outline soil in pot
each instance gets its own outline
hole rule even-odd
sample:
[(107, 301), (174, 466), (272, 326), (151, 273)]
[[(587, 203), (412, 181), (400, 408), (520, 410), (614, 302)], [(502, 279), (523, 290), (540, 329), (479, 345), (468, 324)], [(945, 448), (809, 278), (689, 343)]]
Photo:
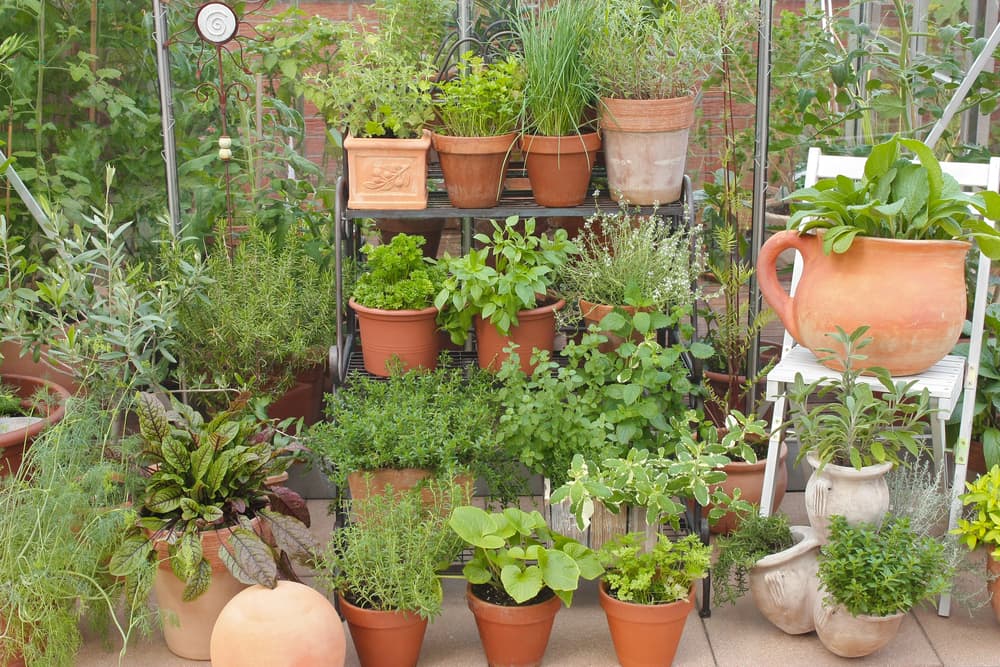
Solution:
[(602, 581), (599, 588), (600, 603), (605, 612), (619, 662), (624, 667), (667, 667), (672, 664), (688, 616), (694, 607), (694, 588), (686, 600), (656, 605), (643, 605), (620, 601), (607, 591), (606, 583)]
[(338, 599), (342, 615), (347, 622), (358, 657), (362, 667), (413, 667), (417, 664), (428, 621), (411, 612), (369, 610), (356, 606), (342, 595), (338, 593)]
[(556, 331), (555, 312), (565, 306), (565, 300), (561, 300), (529, 310), (519, 311), (518, 316), (518, 324), (511, 327), (508, 336), (502, 336), (491, 323), (477, 316), (475, 320), (477, 355), (480, 367), (496, 373), (509, 356), (503, 349), (513, 342), (519, 345), (517, 349), (521, 370), (530, 375), (534, 367), (531, 363), (532, 349), (547, 350), (551, 352), (554, 348)]
[(487, 585), (469, 585), (466, 594), (468, 605), (474, 615), (480, 637), (490, 667), (534, 667), (541, 664), (548, 642), (555, 616), (561, 607), (561, 601), (547, 588), (532, 600), (522, 605), (507, 605), (511, 600)]

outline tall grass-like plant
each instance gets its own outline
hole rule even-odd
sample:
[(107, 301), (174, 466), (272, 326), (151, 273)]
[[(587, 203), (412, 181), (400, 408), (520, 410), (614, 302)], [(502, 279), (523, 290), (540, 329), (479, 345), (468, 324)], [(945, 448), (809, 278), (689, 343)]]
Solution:
[(525, 76), (524, 107), (526, 111), (526, 129), (539, 135), (564, 136), (576, 133), (586, 124), (586, 114), (596, 100), (596, 83), (590, 66), (584, 56), (590, 39), (589, 25), (592, 20), (595, 5), (585, 0), (564, 0), (536, 11), (521, 12), (514, 19), (514, 28), (521, 41), (521, 61)]
[(635, 215), (624, 208), (611, 212), (599, 212), (587, 220), (576, 242), (580, 253), (570, 256), (559, 272), (559, 284), (563, 295), (574, 300), (581, 298), (596, 304), (623, 305), (632, 301), (634, 305), (660, 311), (693, 301), (692, 287), (703, 268), (704, 257), (700, 250), (700, 227), (673, 228), (659, 215)]

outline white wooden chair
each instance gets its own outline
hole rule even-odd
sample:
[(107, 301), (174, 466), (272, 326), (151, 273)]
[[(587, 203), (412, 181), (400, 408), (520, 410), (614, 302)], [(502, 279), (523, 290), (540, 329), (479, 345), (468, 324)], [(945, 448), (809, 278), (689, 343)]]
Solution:
[[(961, 513), (961, 503), (958, 498), (964, 488), (985, 310), (989, 284), (990, 259), (979, 253), (972, 325), (972, 337), (968, 359), (950, 354), (922, 374), (894, 379), (906, 381), (915, 380), (914, 391), (928, 390), (935, 415), (931, 420), (931, 435), (935, 465), (938, 472), (946, 462), (945, 423), (951, 416), (963, 391), (965, 395), (958, 439), (953, 445), (954, 461), (954, 475), (950, 488), (951, 506), (948, 529), (954, 528)], [(766, 399), (774, 402), (771, 437), (769, 443), (760, 513), (768, 517), (773, 509), (774, 488), (782, 433), (780, 427), (785, 418), (786, 400), (783, 392), (799, 373), (806, 383), (835, 378), (835, 372), (820, 364), (812, 352), (798, 344), (787, 331), (784, 336), (781, 360), (767, 375)], [(805, 179), (805, 186), (813, 185), (820, 179), (842, 174), (859, 180), (863, 175), (865, 158), (823, 155), (818, 147), (809, 150)], [(954, 177), (966, 189), (1000, 191), (1000, 157), (992, 157), (988, 164), (942, 162), (942, 170)], [(796, 252), (790, 293), (795, 292), (802, 270), (802, 257)], [(950, 596), (945, 595), (940, 598), (938, 613), (946, 617), (950, 612)], [(876, 379), (863, 377), (862, 381), (875, 385)]]

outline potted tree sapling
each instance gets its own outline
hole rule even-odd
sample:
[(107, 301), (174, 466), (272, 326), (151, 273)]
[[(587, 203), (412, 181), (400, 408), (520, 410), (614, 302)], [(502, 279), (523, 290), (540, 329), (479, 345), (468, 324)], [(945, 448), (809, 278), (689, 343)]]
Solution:
[(365, 369), (374, 375), (385, 376), (389, 374), (388, 362), (395, 357), (404, 371), (413, 368), (434, 369), (440, 351), (436, 320), (439, 310), (432, 304), (443, 283), (443, 271), (432, 261), (426, 261), (420, 249), (425, 242), (422, 237), (399, 234), (388, 243), (377, 246), (366, 245), (362, 250), (367, 259), (354, 283), (350, 305), (358, 317)]
[(448, 273), (441, 290), (435, 298), (434, 305), (440, 309), (438, 322), (456, 344), (464, 343), (471, 327), (475, 325), (478, 360), (482, 368), (497, 370), (508, 356), (504, 349), (512, 342), (521, 347), (521, 366), (527, 372), (531, 370), (530, 353), (532, 349), (553, 350), (555, 335), (555, 313), (565, 302), (548, 294), (558, 274), (558, 270), (576, 250), (565, 230), (557, 229), (551, 236), (535, 234), (535, 218), (524, 220), (523, 232), (518, 229), (518, 216), (510, 216), (502, 224), (492, 220), (493, 235), (476, 234), (474, 238), (485, 246), (458, 257), (445, 256), (441, 261)]
[(910, 528), (908, 519), (889, 517), (879, 529), (869, 523), (851, 527), (843, 516), (834, 516), (830, 524), (830, 539), (820, 550), (818, 575), (823, 589), (814, 602), (816, 632), (823, 645), (832, 652), (843, 657), (858, 657), (871, 654), (888, 644), (895, 636), (904, 616), (919, 603), (947, 590), (953, 569), (945, 556), (943, 544), (931, 537), (919, 535)]
[(596, 88), (591, 68), (584, 58), (595, 6), (582, 0), (571, 0), (536, 8), (516, 15), (513, 26), (521, 45), (519, 57), (525, 78), (524, 97), (524, 134), (521, 140), (521, 148), (535, 200), (540, 206), (565, 207), (580, 205), (587, 196), (591, 173), (601, 141), (588, 116), (596, 100)]
[(463, 566), (463, 575), (469, 582), (466, 596), (470, 609), (474, 615), (487, 659), (490, 665), (538, 665), (542, 660), (555, 616), (562, 604), (569, 606), (580, 579), (593, 580), (603, 571), (595, 553), (581, 544), (550, 529), (539, 511), (525, 512), (516, 508), (507, 508), (501, 513), (489, 513), (477, 507), (464, 506), (455, 508), (448, 522), (456, 534), (474, 549), (473, 557)]
[[(850, 525), (864, 522), (878, 524), (888, 509), (889, 495), (885, 474), (896, 465), (902, 465), (904, 454), (919, 455), (924, 447), (919, 437), (924, 433), (925, 420), (930, 414), (928, 392), (912, 393), (913, 382), (894, 382), (884, 369), (870, 367), (866, 371), (878, 379), (875, 387), (862, 381), (856, 364), (870, 342), (865, 336), (868, 327), (860, 327), (848, 335), (842, 329), (831, 335), (839, 352), (826, 349), (829, 355), (838, 355), (843, 370), (838, 381), (824, 386), (822, 380), (806, 385), (799, 376), (787, 389), (790, 420), (800, 442), (800, 451), (796, 462), (806, 459), (814, 470), (807, 483), (804, 501), (810, 522), (821, 542), (825, 542), (831, 515), (844, 515)], [(833, 399), (809, 408), (808, 402), (812, 394)]]
[(326, 586), (338, 594), (341, 612), (348, 624), (362, 667), (398, 666), (409, 667), (416, 666), (428, 621), (440, 614), (443, 594), (438, 571), (452, 562), (462, 549), (463, 542), (447, 525), (452, 506), (463, 501), (466, 492), (449, 482), (432, 484), (432, 502), (429, 508), (419, 493), (398, 491), (388, 487), (385, 494), (354, 501), (354, 512), (366, 516), (364, 523), (354, 523), (334, 531), (325, 550), (318, 560), (319, 576)]
[[(787, 229), (771, 236), (761, 249), (757, 265), (761, 292), (796, 341), (817, 353), (827, 346), (825, 335), (839, 326), (848, 332), (866, 324), (873, 339), (860, 366), (885, 367), (892, 375), (903, 376), (924, 372), (952, 350), (959, 337), (966, 314), (965, 258), (973, 240), (989, 257), (1000, 258), (1000, 233), (978, 215), (994, 220), (1000, 217), (1000, 193), (985, 191), (967, 194), (943, 168), (929, 148), (919, 141), (897, 137), (873, 147), (860, 182), (842, 176), (820, 180), (815, 186), (792, 192), (793, 210)], [(794, 297), (789, 297), (778, 280), (776, 262), (782, 251), (794, 248), (803, 256), (803, 273)], [(866, 299), (842, 299), (842, 294), (868, 294)], [(835, 356), (825, 362), (837, 371), (842, 367)], [(903, 155), (903, 148), (912, 152), (920, 161), (913, 162)]]
[(435, 103), (440, 122), (432, 138), (434, 148), (438, 153), (450, 201), (456, 208), (488, 208), (496, 205), (503, 187), (508, 161), (516, 139), (521, 116), (523, 78), (518, 61), (512, 57), (488, 63), (470, 51), (463, 56), (456, 77), (441, 84)]
[[(220, 611), (232, 597), (252, 583), (274, 588), (281, 568), (285, 577), (294, 578), (285, 556), (305, 561), (314, 555), (313, 537), (298, 519), (270, 509), (266, 479), (284, 471), (289, 462), (279, 441), (285, 438), (270, 423), (238, 404), (206, 421), (199, 412), (173, 399), (169, 413), (156, 396), (141, 393), (135, 403), (139, 419), (139, 433), (135, 451), (128, 450), (130, 458), (145, 467), (139, 481), (132, 521), (124, 532), (125, 538), (111, 560), (110, 570), (114, 575), (149, 579), (149, 570), (156, 570), (152, 578), (168, 648), (177, 655), (192, 659), (209, 660), (212, 627)], [(133, 592), (139, 601), (150, 593), (148, 587), (138, 587)]]
[(813, 615), (814, 600), (819, 590), (817, 574), (817, 558), (820, 545), (812, 528), (807, 526), (789, 526), (786, 515), (778, 514), (762, 518), (755, 508), (746, 514), (732, 533), (717, 538), (718, 556), (712, 567), (712, 587), (715, 605), (733, 604), (749, 590), (758, 609), (772, 624), (789, 634), (803, 634), (815, 630)]

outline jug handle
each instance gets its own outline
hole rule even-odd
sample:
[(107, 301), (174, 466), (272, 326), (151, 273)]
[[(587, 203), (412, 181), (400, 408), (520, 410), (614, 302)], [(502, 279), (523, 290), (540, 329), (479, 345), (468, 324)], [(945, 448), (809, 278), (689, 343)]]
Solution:
[(783, 230), (772, 235), (762, 246), (758, 257), (757, 268), (759, 287), (764, 298), (776, 313), (792, 337), (801, 343), (798, 326), (793, 310), (793, 300), (783, 288), (778, 279), (776, 262), (780, 254), (787, 249), (795, 249), (803, 255), (804, 263), (808, 262), (816, 247), (816, 238), (812, 236), (801, 236), (797, 230)]

